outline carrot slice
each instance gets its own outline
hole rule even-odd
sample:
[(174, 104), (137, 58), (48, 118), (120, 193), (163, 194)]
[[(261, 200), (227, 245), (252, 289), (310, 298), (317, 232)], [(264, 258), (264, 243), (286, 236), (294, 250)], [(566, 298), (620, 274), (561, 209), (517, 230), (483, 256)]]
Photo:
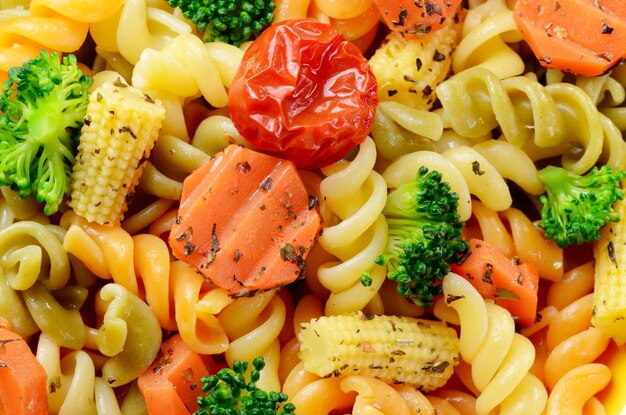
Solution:
[(156, 360), (138, 379), (138, 386), (146, 402), (148, 413), (161, 413), (171, 415), (186, 415), (198, 409), (197, 398), (201, 393), (201, 378), (211, 374), (204, 362), (203, 357), (189, 348), (178, 333), (161, 344), (161, 352)]
[(252, 295), (259, 290), (266, 290), (292, 283), (303, 271), (306, 257), (320, 230), (321, 220), (317, 209), (308, 194), (292, 162), (265, 155), (237, 145), (230, 145), (186, 178), (183, 184), (183, 192), (176, 222), (169, 237), (169, 243), (175, 256), (181, 260), (193, 266), (205, 277), (218, 286), (227, 290), (233, 295)]
[(452, 271), (465, 278), (471, 283), (484, 298), (494, 299), (497, 304), (505, 308), (524, 326), (530, 326), (535, 322), (537, 310), (539, 275), (535, 265), (526, 263), (518, 264), (516, 260), (509, 259), (495, 246), (487, 242), (475, 238), (470, 240), (469, 254), (460, 265), (451, 264)]
[(8, 329), (8, 322), (3, 319), (0, 325), (0, 415), (33, 415), (40, 414), (44, 415), (48, 413), (47, 386), (47, 375), (43, 367), (37, 360), (26, 342), (17, 334)]
[(442, 28), (451, 20), (453, 20), (461, 5), (462, 0), (374, 0), (374, 2), (379, 9), (385, 22), (390, 30), (402, 32), (406, 36), (410, 38), (419, 37), (438, 30)]
[(626, 3), (622, 0), (604, 0), (599, 2), (595, 0), (518, 0), (514, 8), (514, 20), (537, 58), (543, 66), (587, 76), (596, 76), (604, 73), (626, 56)]

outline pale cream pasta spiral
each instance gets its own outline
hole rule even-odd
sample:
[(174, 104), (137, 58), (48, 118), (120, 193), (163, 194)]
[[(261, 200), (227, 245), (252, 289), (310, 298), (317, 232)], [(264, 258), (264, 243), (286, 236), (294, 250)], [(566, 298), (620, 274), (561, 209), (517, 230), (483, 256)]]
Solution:
[[(498, 170), (483, 154), (472, 147), (466, 146), (458, 146), (447, 149), (441, 153), (428, 150), (422, 150), (403, 155), (387, 166), (382, 174), (389, 188), (396, 188), (403, 184), (414, 180), (420, 167), (424, 166), (431, 170), (439, 171), (442, 175), (442, 181), (447, 182), (453, 192), (457, 193), (459, 197), (457, 213), (462, 221), (466, 221), (471, 215), (471, 195), (474, 195), (490, 208), (499, 211), (508, 209), (512, 203), (512, 197), (508, 185), (503, 176)], [(523, 182), (525, 173), (520, 172), (518, 175)]]
[(225, 352), (225, 356), (230, 365), (234, 360), (251, 361), (258, 356), (263, 356), (266, 364), (258, 384), (263, 386), (263, 390), (280, 390), (281, 386), (278, 375), (278, 369), (280, 361), (280, 346), (278, 337), (286, 321), (286, 309), (284, 301), (275, 291), (267, 291), (251, 297), (238, 298), (226, 305), (217, 315), (219, 321), (230, 341), (228, 348)]
[(517, 52), (508, 45), (522, 41), (522, 36), (513, 19), (513, 11), (509, 8), (504, 0), (487, 0), (482, 4), (469, 10), (463, 24), (463, 36), (460, 43), (453, 54), (452, 68), (456, 74), (471, 67), (480, 67), (488, 69), (501, 79), (522, 74), (525, 67), (523, 60)]
[[(471, 376), (474, 387), (480, 392), (476, 400), (476, 414), (487, 414), (498, 408), (500, 414), (542, 414), (548, 397), (545, 388), (541, 381), (529, 372), (535, 358), (535, 350), (531, 341), (515, 332), (515, 324), (509, 312), (503, 308), (489, 301), (485, 301), (471, 284), (465, 279), (453, 273), (449, 273), (443, 280), (444, 297), (435, 305), (435, 312), (441, 320), (460, 325), (460, 350), (463, 360), (471, 365)], [(457, 311), (450, 316), (450, 307)]]
[[(387, 226), (382, 212), (387, 196), (387, 186), (382, 176), (372, 169), (377, 155), (373, 139), (369, 138), (360, 145), (359, 151), (352, 162), (342, 161), (323, 169), (326, 178), (320, 183), (320, 192), (322, 198), (335, 215), (336, 221), (325, 224), (319, 243), (323, 249), (336, 257), (338, 261), (327, 262), (317, 269), (317, 278), (324, 287), (331, 292), (326, 304), (326, 315), (341, 314), (363, 309), (376, 295), (386, 276), (385, 267), (375, 265), (375, 258), (384, 251), (387, 237)], [(370, 272), (373, 284), (366, 286), (361, 283), (362, 274)]]
[(120, 405), (114, 390), (105, 379), (97, 375), (98, 368), (90, 354), (82, 350), (74, 351), (61, 357), (60, 346), (49, 336), (42, 334), (37, 342), (36, 358), (43, 367), (47, 375), (48, 409), (49, 415), (71, 415), (80, 413), (85, 415), (108, 414), (117, 415), (126, 414), (131, 415), (142, 413), (123, 411), (124, 402), (129, 401), (137, 395), (136, 387), (131, 387), (127, 396)]
[(133, 70), (132, 82), (134, 86), (144, 90), (165, 91), (179, 97), (191, 97), (200, 94), (215, 108), (220, 108), (228, 105), (228, 95), (227, 90), (243, 57), (243, 51), (236, 47), (220, 42), (205, 43), (198, 37), (191, 33), (185, 33), (170, 40), (160, 49), (144, 48)]

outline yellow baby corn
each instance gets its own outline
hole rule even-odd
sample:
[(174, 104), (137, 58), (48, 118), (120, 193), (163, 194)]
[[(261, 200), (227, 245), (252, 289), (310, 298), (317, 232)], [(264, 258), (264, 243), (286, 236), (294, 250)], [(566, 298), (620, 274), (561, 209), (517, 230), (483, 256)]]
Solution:
[(102, 224), (119, 224), (127, 208), (127, 199), (131, 197), (147, 158), (158, 136), (165, 113), (164, 107), (137, 88), (131, 87), (120, 80), (110, 83), (105, 83), (94, 91), (91, 95), (78, 149), (78, 153), (72, 175), (72, 187), (69, 205), (79, 215), (91, 222)]
[(602, 229), (600, 239), (594, 248), (595, 266), (595, 275), (592, 324), (613, 338), (619, 344), (626, 343), (626, 202), (622, 200), (613, 205), (613, 209), (621, 218), (619, 222), (610, 222)]
[(424, 391), (430, 391), (443, 385), (452, 375), (454, 366), (459, 362), (459, 341), (455, 330), (440, 322), (413, 318), (382, 315), (359, 314), (321, 317), (302, 325), (298, 338), (300, 345), (300, 356), (306, 370), (320, 376), (365, 375), (376, 377), (388, 383), (405, 383), (417, 386)]
[(398, 32), (389, 33), (381, 46), (370, 59), (369, 63), (378, 81), (378, 96), (380, 101), (395, 101), (418, 109), (429, 110), (436, 98), (435, 89), (448, 75), (451, 65), (451, 55), (460, 41), (462, 26), (460, 22), (447, 24), (444, 28), (425, 36), (413, 39), (408, 39)]

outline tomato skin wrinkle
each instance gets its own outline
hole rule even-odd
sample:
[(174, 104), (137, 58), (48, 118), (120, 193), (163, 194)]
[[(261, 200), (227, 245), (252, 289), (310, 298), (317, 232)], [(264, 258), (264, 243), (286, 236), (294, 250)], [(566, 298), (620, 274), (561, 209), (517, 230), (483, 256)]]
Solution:
[(323, 167), (338, 161), (357, 145), (364, 141), (371, 129), (378, 101), (376, 79), (367, 61), (355, 45), (348, 41), (330, 25), (310, 19), (297, 19), (280, 22), (270, 27), (247, 48), (229, 91), (230, 104), (229, 109), (234, 125), (242, 136), (258, 149), (291, 161), (299, 168), (312, 169)]

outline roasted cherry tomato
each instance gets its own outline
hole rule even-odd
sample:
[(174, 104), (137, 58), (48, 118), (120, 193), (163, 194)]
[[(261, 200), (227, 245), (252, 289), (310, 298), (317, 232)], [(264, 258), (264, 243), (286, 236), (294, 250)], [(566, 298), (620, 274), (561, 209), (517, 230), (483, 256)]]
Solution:
[(259, 149), (294, 162), (297, 167), (312, 169), (328, 165), (342, 158), (354, 147), (365, 140), (372, 126), (377, 102), (377, 83), (368, 63), (356, 46), (349, 42), (330, 25), (307, 19), (299, 19), (281, 22), (268, 28), (248, 47), (229, 91), (230, 114), (235, 126), (244, 138)]

